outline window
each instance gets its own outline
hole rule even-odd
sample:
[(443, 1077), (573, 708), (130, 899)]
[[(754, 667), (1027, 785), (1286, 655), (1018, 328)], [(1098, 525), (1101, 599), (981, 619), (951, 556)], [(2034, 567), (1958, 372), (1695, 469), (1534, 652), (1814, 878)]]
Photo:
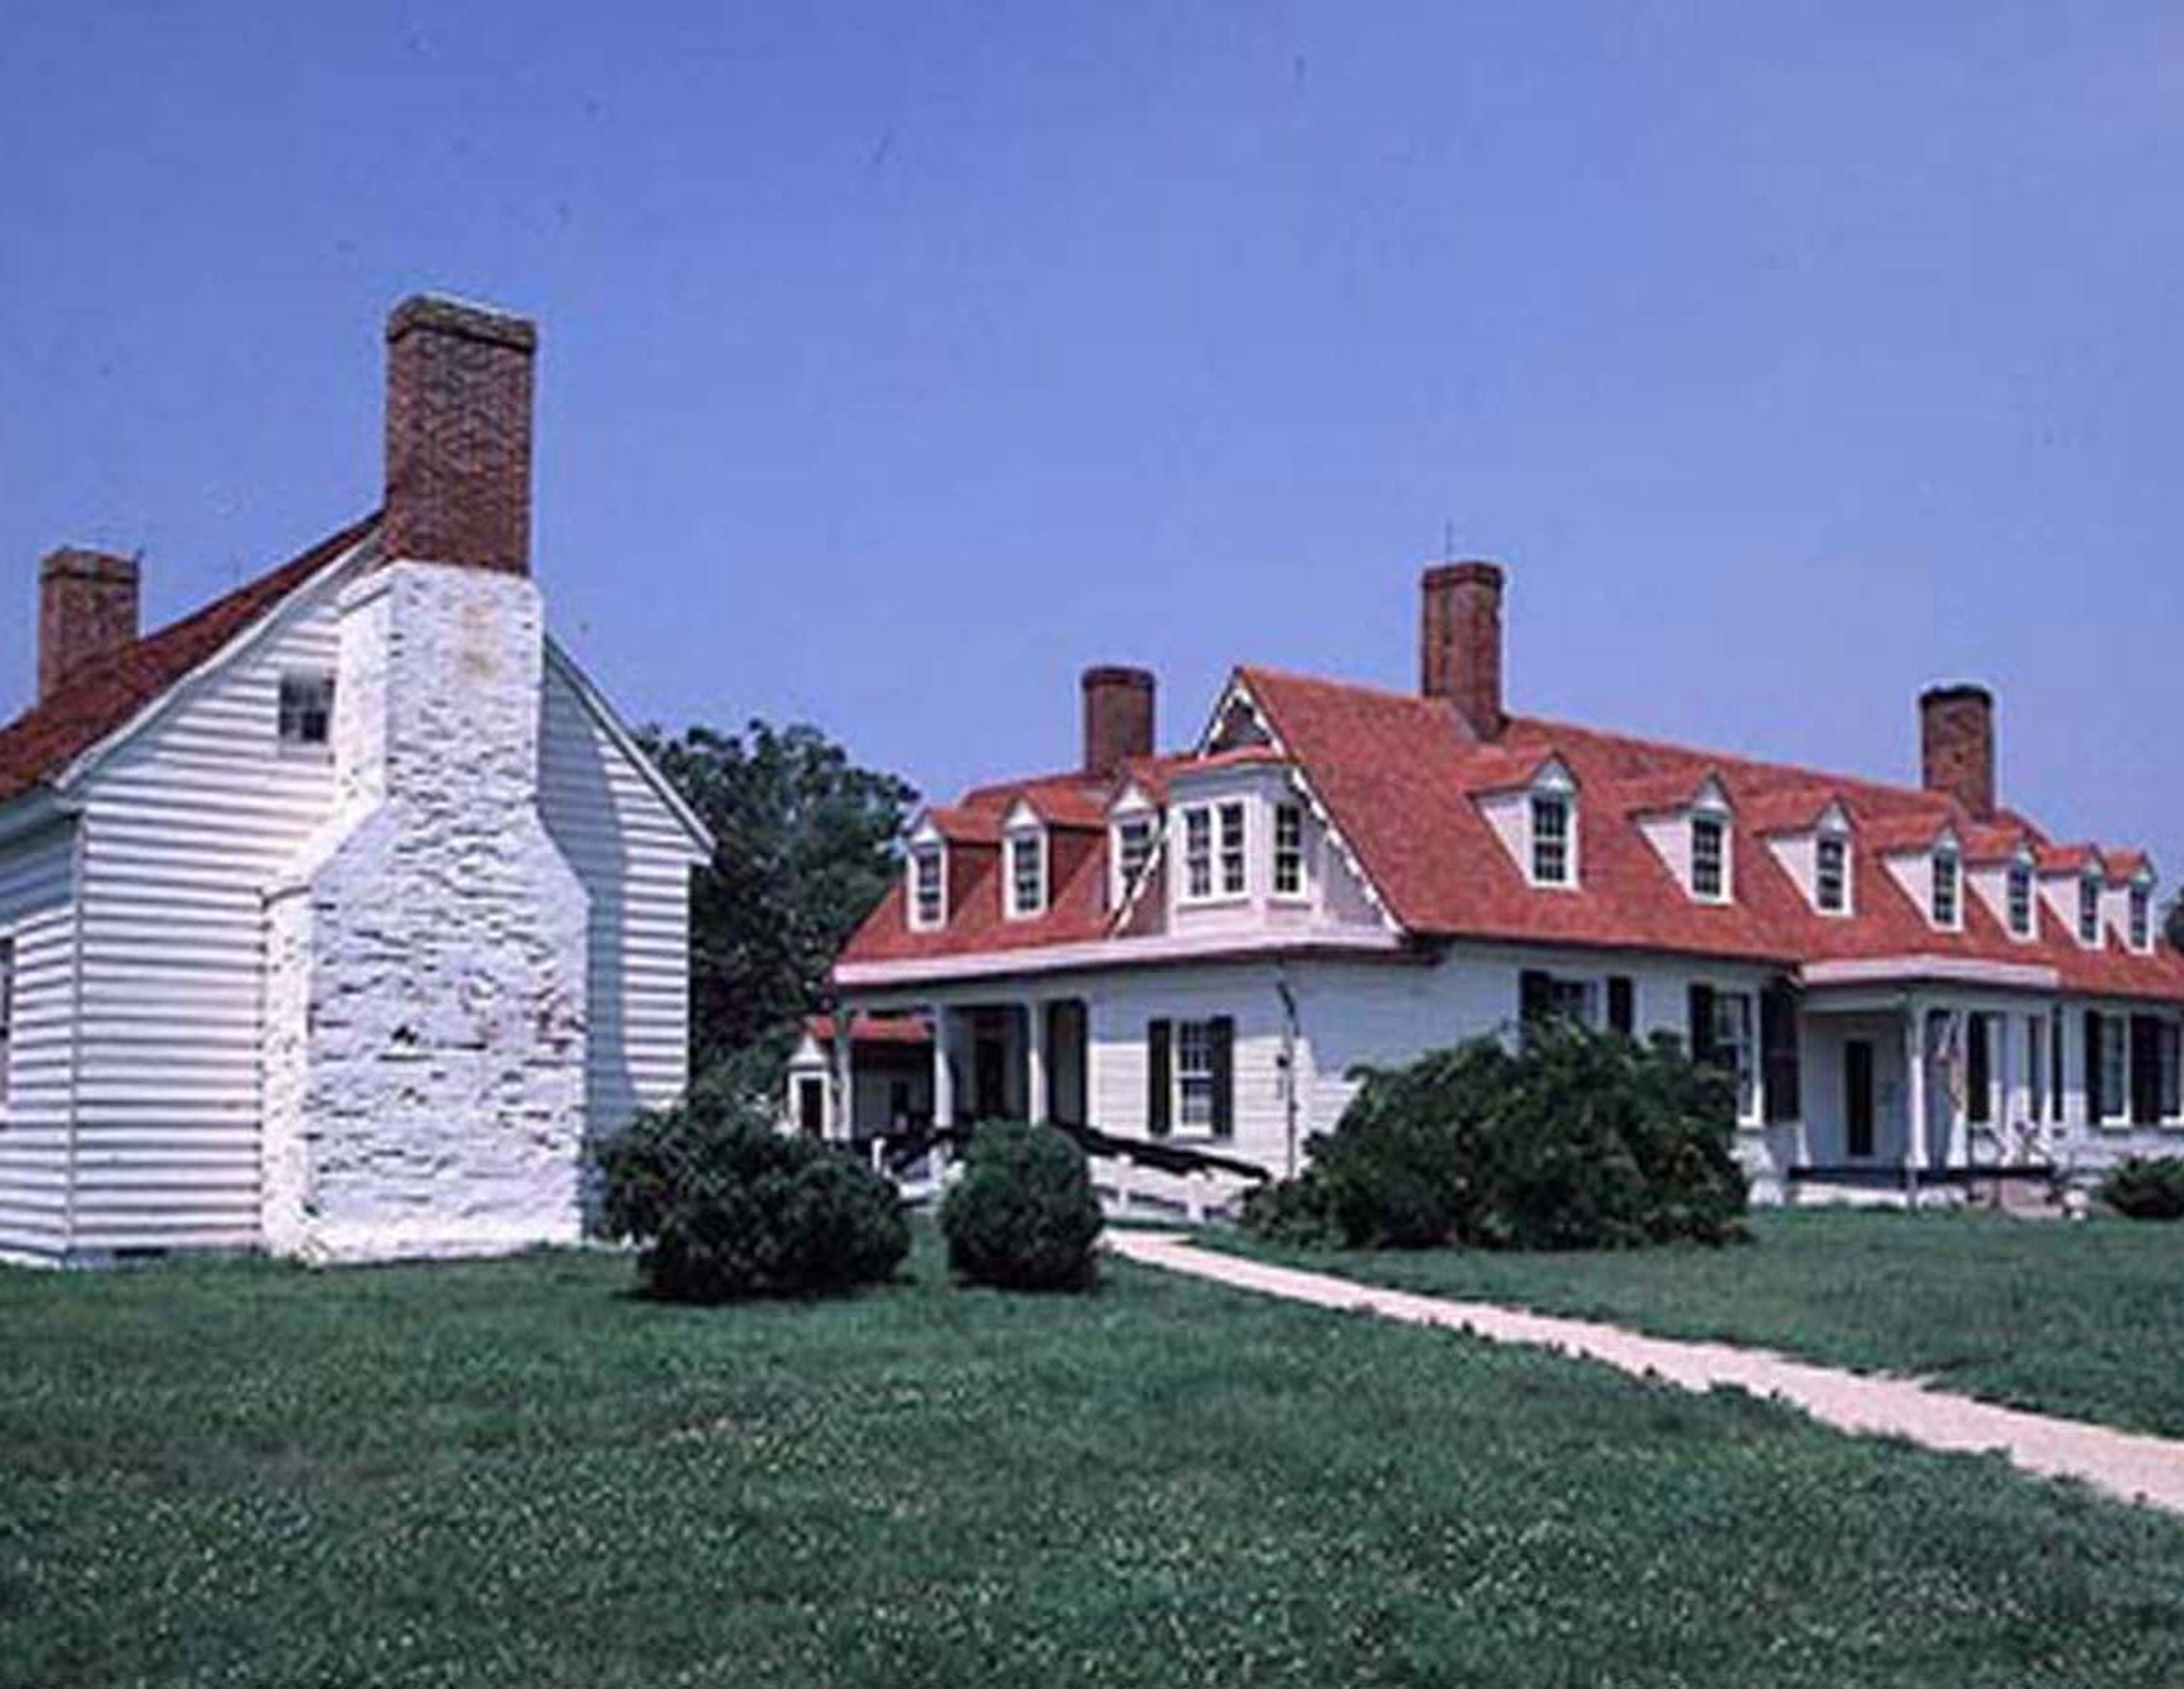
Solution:
[(2013, 934), (2021, 938), (2032, 937), (2034, 927), (2033, 878), (2031, 865), (2022, 862), (2013, 862), (2008, 868), (2007, 885), (2007, 909), (2009, 928)]
[(1935, 926), (1953, 928), (1958, 925), (1960, 915), (1960, 862), (1955, 850), (1941, 847), (1933, 853), (1930, 913)]
[(10, 1059), (12, 1043), (13, 992), (14, 979), (14, 941), (11, 939), (0, 939), (0, 1108), (8, 1101)]
[(1223, 896), (1241, 896), (1246, 890), (1246, 808), (1241, 801), (1223, 802), (1218, 808), (1220, 844), (1219, 859), (1221, 890)]
[(1572, 883), (1570, 842), (1571, 805), (1568, 797), (1557, 794), (1536, 794), (1531, 798), (1530, 810), (1532, 827), (1532, 878), (1536, 884), (1563, 886)]
[(1041, 912), (1045, 904), (1045, 838), (1043, 833), (1023, 833), (1008, 837), (1009, 872), (1009, 914), (1011, 918), (1028, 918)]
[(1817, 906), (1821, 911), (1832, 914), (1846, 913), (1848, 907), (1847, 851), (1846, 841), (1840, 838), (1823, 836), (1817, 842), (1815, 894)]
[(1720, 901), (1725, 897), (1725, 828), (1721, 818), (1711, 816), (1696, 816), (1691, 822), (1691, 884), (1694, 895), (1702, 900)]
[(2167, 1123), (2184, 1119), (2184, 1026), (2171, 1018), (2160, 1021), (2157, 1035), (2160, 1119)]
[(1177, 1022), (1175, 1047), (1176, 1120), (1183, 1131), (1212, 1132), (1215, 1123), (1214, 1101), (1213, 1041), (1212, 1024), (1205, 1021)]
[(912, 856), (912, 892), (911, 925), (920, 929), (939, 928), (944, 922), (944, 865), (942, 850), (935, 847), (917, 850)]
[(2126, 1020), (2120, 1015), (2098, 1016), (2100, 1089), (2100, 1119), (2120, 1120), (2127, 1117), (2130, 1102)]
[(2149, 889), (2142, 884), (2133, 884), (2129, 892), (2129, 925), (2130, 944), (2134, 950), (2145, 950), (2151, 946), (2151, 902)]
[(1719, 991), (1713, 995), (1713, 1048), (1717, 1062), (1735, 1074), (1738, 1118), (1741, 1120), (1755, 1119), (1758, 1112), (1758, 1071), (1753, 1034), (1754, 1017), (1753, 999), (1748, 992)]
[(1154, 834), (1151, 817), (1134, 817), (1117, 823), (1115, 831), (1115, 852), (1117, 865), (1117, 902), (1120, 902), (1133, 889), (1150, 859)]
[(2047, 1021), (2043, 1016), (2035, 1015), (2026, 1018), (2026, 1065), (2029, 1117), (2035, 1121), (2043, 1119), (2048, 1090), (2047, 1078)]
[(2100, 941), (2099, 912), (2100, 884), (2097, 878), (2088, 874), (2081, 878), (2079, 884), (2078, 933), (2081, 944), (2088, 946), (2097, 946)]
[(1547, 1006), (1550, 1015), (1577, 1025), (1594, 1024), (1596, 987), (1594, 982), (1580, 979), (1556, 978), (1550, 980), (1547, 995)]
[(1274, 808), (1272, 887), (1273, 895), (1284, 898), (1300, 898), (1305, 895), (1304, 817), (1301, 805), (1284, 802)]
[(304, 748), (324, 748), (329, 744), (335, 678), (326, 673), (289, 673), (281, 675), (279, 686), (277, 737), (281, 745)]
[(1183, 816), (1184, 839), (1184, 899), (1201, 901), (1212, 895), (1212, 812), (1202, 805), (1184, 810)]

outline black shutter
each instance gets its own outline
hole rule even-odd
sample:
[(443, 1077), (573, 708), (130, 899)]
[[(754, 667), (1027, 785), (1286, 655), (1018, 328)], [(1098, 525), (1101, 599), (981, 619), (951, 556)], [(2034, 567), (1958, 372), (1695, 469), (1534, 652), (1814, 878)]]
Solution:
[(1224, 1140), (1233, 1138), (1234, 1127), (1234, 1023), (1230, 1017), (1215, 1017), (1208, 1026), (1212, 1095), (1212, 1132), (1214, 1138)]
[(1788, 986), (1777, 981), (1763, 992), (1760, 1003), (1763, 1082), (1763, 1118), (1771, 1124), (1799, 1120), (1802, 1115), (1800, 1056), (1796, 996)]
[(2085, 1035), (2084, 1058), (2087, 1121), (2088, 1125), (2098, 1125), (2106, 1111), (2106, 1100), (2103, 1094), (2101, 1047), (2101, 1014), (2089, 1010), (2084, 1017)]
[(1985, 1124), (1992, 1122), (1992, 1064), (1987, 1017), (1974, 1012), (1966, 1017), (1966, 1112), (1969, 1123)]
[(1607, 1025), (1612, 1031), (1627, 1036), (1633, 1035), (1635, 1028), (1635, 1001), (1634, 983), (1630, 977), (1610, 975), (1607, 982)]
[(1552, 1012), (1552, 990), (1551, 976), (1543, 971), (1526, 970), (1519, 974), (1520, 1023), (1526, 1027), (1536, 1025), (1548, 1018)]
[(2159, 1023), (2152, 1016), (2133, 1015), (2130, 1022), (2129, 1044), (2131, 1119), (2136, 1126), (2152, 1126), (2159, 1123), (2162, 1115), (2159, 1067)]
[(1694, 983), (1689, 989), (1689, 1041), (1691, 1055), (1694, 1062), (1711, 1064), (1717, 1059), (1713, 1037), (1715, 990), (1711, 985)]
[(1172, 1125), (1173, 1024), (1167, 1019), (1154, 1019), (1148, 1025), (1149, 1081), (1147, 1120), (1149, 1134), (1156, 1138), (1168, 1136)]

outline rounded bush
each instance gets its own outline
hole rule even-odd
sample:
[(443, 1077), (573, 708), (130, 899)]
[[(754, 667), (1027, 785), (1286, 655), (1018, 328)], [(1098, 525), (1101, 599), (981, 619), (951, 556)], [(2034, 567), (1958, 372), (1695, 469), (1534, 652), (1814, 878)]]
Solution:
[(2169, 1221), (2184, 1218), (2184, 1157), (2130, 1157), (2124, 1159), (2109, 1173), (2099, 1190), (2100, 1199), (2119, 1213), (2131, 1218)]
[(664, 1300), (714, 1302), (751, 1297), (829, 1294), (889, 1279), (909, 1250), (909, 1231), (893, 1186), (865, 1166), (822, 1143), (777, 1134), (746, 1104), (701, 1096), (675, 1108), (644, 1114), (593, 1152), (603, 1177), (602, 1218), (608, 1235), (639, 1243), (638, 1276), (643, 1293)]
[(1010, 1122), (983, 1123), (976, 1131), (962, 1177), (944, 1199), (940, 1217), (951, 1270), (969, 1282), (1018, 1290), (1084, 1290), (1095, 1277), (1095, 1246), (1103, 1222), (1084, 1157), (1071, 1140), (1053, 1128)]

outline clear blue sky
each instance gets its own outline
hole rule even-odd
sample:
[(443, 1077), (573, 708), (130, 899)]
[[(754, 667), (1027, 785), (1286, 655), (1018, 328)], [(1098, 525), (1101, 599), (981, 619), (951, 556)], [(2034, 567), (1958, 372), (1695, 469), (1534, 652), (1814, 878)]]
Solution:
[(35, 557), (64, 539), (146, 550), (149, 616), (163, 620), (370, 507), (378, 497), (382, 317), (404, 293), (436, 287), (532, 313), (543, 324), (537, 567), (560, 631), (632, 717), (673, 722), (808, 718), (931, 791), (1072, 760), (1080, 666), (1143, 661), (1161, 673), (1164, 739), (1184, 739), (1236, 660), (1412, 685), (1416, 571), (1443, 543), (1511, 566), (1509, 690), (1516, 707), (1879, 775), (1914, 776), (1915, 691), (1932, 678), (1983, 678), (2000, 693), (2003, 793), (2061, 831), (2148, 844), (2184, 878), (2184, 13), (2120, 6), (795, 5), (323, 7), (18, 4), (0, 46), (0, 545), (15, 605), (0, 639), (0, 709), (25, 698)]

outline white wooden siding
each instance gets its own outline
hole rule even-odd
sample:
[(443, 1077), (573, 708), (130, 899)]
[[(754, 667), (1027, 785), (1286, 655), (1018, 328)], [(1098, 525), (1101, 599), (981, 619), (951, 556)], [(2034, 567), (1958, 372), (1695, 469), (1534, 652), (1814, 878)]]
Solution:
[(282, 750), (277, 741), (277, 698), (283, 671), (336, 668), (338, 631), (331, 593), (320, 587), (298, 596), (232, 661), (172, 697), (164, 712), (92, 773), (85, 802), (81, 1062), (78, 1077), (74, 1249), (86, 1253), (145, 1247), (254, 1247), (258, 1242), (265, 886), (294, 855), (332, 805), (331, 758)]
[(14, 944), (7, 1102), (0, 1110), (0, 1257), (54, 1258), (66, 1249), (69, 1100), (75, 921), (71, 892), (75, 828), (62, 822), (0, 844), (0, 935)]
[(556, 652), (547, 663), (543, 705), (540, 806), (545, 824), (590, 896), (588, 1123), (592, 1135), (618, 1129), (637, 1110), (672, 1102), (688, 1079), (689, 968), (688, 922), (691, 867), (695, 847), (677, 817), (586, 701), (571, 672)]

